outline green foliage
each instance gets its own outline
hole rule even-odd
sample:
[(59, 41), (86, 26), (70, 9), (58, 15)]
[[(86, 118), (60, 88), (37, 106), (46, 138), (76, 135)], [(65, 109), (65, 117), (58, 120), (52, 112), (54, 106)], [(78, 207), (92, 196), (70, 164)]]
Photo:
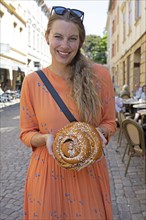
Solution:
[(106, 60), (107, 60), (106, 56), (107, 46), (107, 35), (105, 34), (104, 33), (103, 37), (98, 36), (94, 35), (87, 35), (86, 38), (85, 42), (83, 46), (83, 52), (85, 55), (86, 56), (95, 62), (103, 64), (106, 64)]

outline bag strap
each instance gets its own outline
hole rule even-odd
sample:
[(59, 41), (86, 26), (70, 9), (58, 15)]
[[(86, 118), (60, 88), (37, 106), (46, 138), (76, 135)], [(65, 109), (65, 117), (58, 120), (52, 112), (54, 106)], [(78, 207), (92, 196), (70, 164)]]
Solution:
[(70, 122), (77, 121), (73, 115), (69, 110), (59, 95), (52, 85), (49, 80), (41, 70), (37, 70), (36, 72), (39, 76), (50, 93), (56, 102), (67, 118)]

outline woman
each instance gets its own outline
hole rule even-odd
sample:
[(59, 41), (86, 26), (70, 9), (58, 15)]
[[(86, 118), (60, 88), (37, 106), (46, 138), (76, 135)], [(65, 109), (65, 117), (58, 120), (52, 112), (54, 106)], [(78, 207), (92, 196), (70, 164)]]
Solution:
[(138, 84), (140, 83), (136, 83), (135, 85), (134, 96), (135, 99), (139, 100), (141, 96), (142, 91), (142, 87)]
[[(104, 155), (92, 165), (85, 168), (80, 171), (68, 170), (60, 167), (49, 153), (53, 143), (54, 135), (69, 122), (52, 97), (44, 86), (38, 75), (34, 72), (26, 76), (23, 83), (21, 95), (20, 112), (20, 125), (21, 131), (20, 138), (26, 146), (32, 147), (33, 151), (26, 179), (24, 209), (24, 219), (30, 220), (34, 219), (45, 220), (58, 219), (78, 220), (89, 219), (112, 220), (112, 207), (110, 193), (108, 172), (105, 157)], [(62, 7), (53, 7), (50, 16), (45, 36), (46, 40), (50, 47), (50, 52), (52, 56), (52, 64), (42, 70), (48, 78), (67, 106), (74, 116), (78, 121), (90, 123), (100, 130), (108, 140), (115, 131), (116, 127), (115, 118), (115, 111), (114, 92), (110, 77), (107, 68), (100, 65), (90, 63), (80, 52), (82, 46), (85, 39), (85, 32), (83, 22), (84, 12), (75, 9), (73, 10)]]
[(130, 95), (129, 86), (125, 84), (125, 86), (124, 84), (120, 93), (120, 97), (124, 99), (130, 98)]
[(140, 99), (142, 101), (146, 101), (146, 85), (143, 85), (142, 87), (142, 91)]

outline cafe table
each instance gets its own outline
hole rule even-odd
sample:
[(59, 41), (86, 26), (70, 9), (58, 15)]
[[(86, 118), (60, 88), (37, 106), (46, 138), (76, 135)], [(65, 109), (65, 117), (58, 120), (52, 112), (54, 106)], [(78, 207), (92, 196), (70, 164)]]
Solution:
[(136, 109), (132, 108), (134, 107), (132, 106), (140, 103), (139, 100), (138, 100), (131, 98), (129, 99), (122, 99), (123, 105), (126, 109), (128, 109), (129, 112), (132, 117), (134, 117), (135, 113), (136, 113)]
[(146, 103), (141, 103), (137, 104), (135, 104), (134, 103), (133, 108), (139, 109), (143, 109), (146, 110)]
[(146, 115), (146, 109), (142, 109), (137, 111), (139, 114)]
[(129, 99), (122, 99), (123, 104), (126, 105), (130, 105), (139, 104), (139, 100), (136, 100), (131, 98)]
[(138, 110), (137, 113), (140, 114), (142, 123), (143, 125), (146, 121), (146, 109), (140, 109), (142, 110)]

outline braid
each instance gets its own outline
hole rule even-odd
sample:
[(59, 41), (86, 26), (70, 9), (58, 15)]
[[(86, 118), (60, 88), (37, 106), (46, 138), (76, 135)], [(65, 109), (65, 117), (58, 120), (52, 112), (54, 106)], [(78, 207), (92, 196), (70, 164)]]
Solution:
[(76, 56), (71, 65), (70, 74), (70, 81), (72, 85), (72, 96), (78, 107), (79, 112), (81, 120), (90, 123), (97, 122), (99, 115), (100, 117), (101, 106), (98, 94), (97, 93), (96, 84), (97, 78), (94, 73), (91, 67), (91, 62), (86, 59), (84, 55), (82, 55), (79, 50)]

